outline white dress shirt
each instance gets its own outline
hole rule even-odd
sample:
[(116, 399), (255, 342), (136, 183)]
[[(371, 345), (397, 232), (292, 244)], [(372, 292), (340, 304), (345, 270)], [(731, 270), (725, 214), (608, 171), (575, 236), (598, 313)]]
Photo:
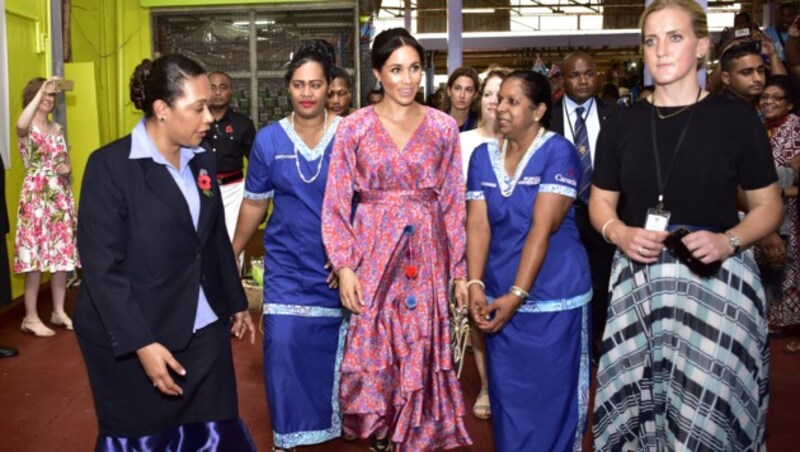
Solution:
[(595, 159), (596, 144), (600, 129), (599, 117), (597, 103), (595, 98), (591, 98), (582, 104), (578, 104), (565, 95), (563, 98), (563, 105), (562, 112), (564, 124), (564, 137), (574, 144), (575, 140), (573, 134), (577, 117), (576, 108), (580, 106), (584, 106), (584, 115), (589, 114), (585, 118), (590, 147), (590, 152), (593, 163)]

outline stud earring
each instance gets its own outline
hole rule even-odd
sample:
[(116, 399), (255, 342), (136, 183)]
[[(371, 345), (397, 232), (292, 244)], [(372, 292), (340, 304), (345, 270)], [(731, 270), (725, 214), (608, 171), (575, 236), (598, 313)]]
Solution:
[(159, 121), (163, 122), (165, 121), (164, 117), (159, 117)]

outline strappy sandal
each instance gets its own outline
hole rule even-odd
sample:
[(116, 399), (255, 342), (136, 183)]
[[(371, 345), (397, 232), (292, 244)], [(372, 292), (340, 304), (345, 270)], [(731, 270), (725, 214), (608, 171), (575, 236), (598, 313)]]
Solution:
[(371, 440), (370, 452), (393, 452), (393, 445), (388, 436), (382, 439), (378, 439), (373, 436)]
[(491, 410), (488, 389), (487, 387), (482, 387), (477, 398), (475, 403), (473, 407), (473, 414), (479, 419), (483, 420), (487, 420), (491, 419)]
[(24, 318), (21, 325), (21, 330), (28, 333), (32, 334), (37, 337), (50, 337), (55, 335), (55, 331), (54, 331), (46, 326), (44, 324), (40, 319), (30, 319)]
[(60, 312), (53, 311), (51, 317), (51, 324), (58, 326), (62, 326), (68, 330), (73, 330), (73, 325), (72, 321), (69, 317), (65, 312)]

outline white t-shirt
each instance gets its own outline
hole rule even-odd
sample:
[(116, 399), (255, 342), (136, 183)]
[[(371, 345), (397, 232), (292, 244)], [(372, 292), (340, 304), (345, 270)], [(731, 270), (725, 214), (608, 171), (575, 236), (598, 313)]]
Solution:
[(469, 162), (472, 154), (475, 149), (482, 144), (487, 142), (494, 141), (494, 138), (485, 137), (479, 133), (479, 129), (474, 129), (472, 130), (460, 133), (461, 152), (462, 158), (464, 179), (466, 183), (468, 171)]

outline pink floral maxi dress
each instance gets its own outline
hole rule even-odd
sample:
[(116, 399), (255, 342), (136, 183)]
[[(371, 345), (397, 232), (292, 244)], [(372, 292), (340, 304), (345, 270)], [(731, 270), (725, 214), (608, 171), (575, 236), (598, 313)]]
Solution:
[[(323, 238), (329, 258), (336, 269), (347, 267), (354, 269), (362, 286), (365, 312), (351, 316), (341, 371), (340, 395), (345, 433), (362, 437), (390, 434), (398, 450), (416, 451), (452, 448), (472, 443), (462, 420), (465, 412), (462, 393), (452, 365), (449, 342), (448, 283), (451, 278), (465, 277), (465, 204), (458, 131), (454, 120), (441, 112), (427, 107), (424, 119), (403, 150), (398, 150), (372, 107), (366, 107), (344, 118), (338, 130), (332, 153), (322, 217)], [(354, 201), (357, 207), (351, 216)]]
[(32, 126), (27, 137), (19, 140), (19, 148), (26, 170), (21, 192), (18, 213), (13, 271), (19, 273), (34, 271), (53, 272), (74, 270), (79, 264), (76, 243), (76, 215), (74, 199), (68, 175), (58, 175), (54, 168), (60, 163), (67, 161), (68, 153), (67, 147), (60, 125), (54, 134), (45, 133)]

